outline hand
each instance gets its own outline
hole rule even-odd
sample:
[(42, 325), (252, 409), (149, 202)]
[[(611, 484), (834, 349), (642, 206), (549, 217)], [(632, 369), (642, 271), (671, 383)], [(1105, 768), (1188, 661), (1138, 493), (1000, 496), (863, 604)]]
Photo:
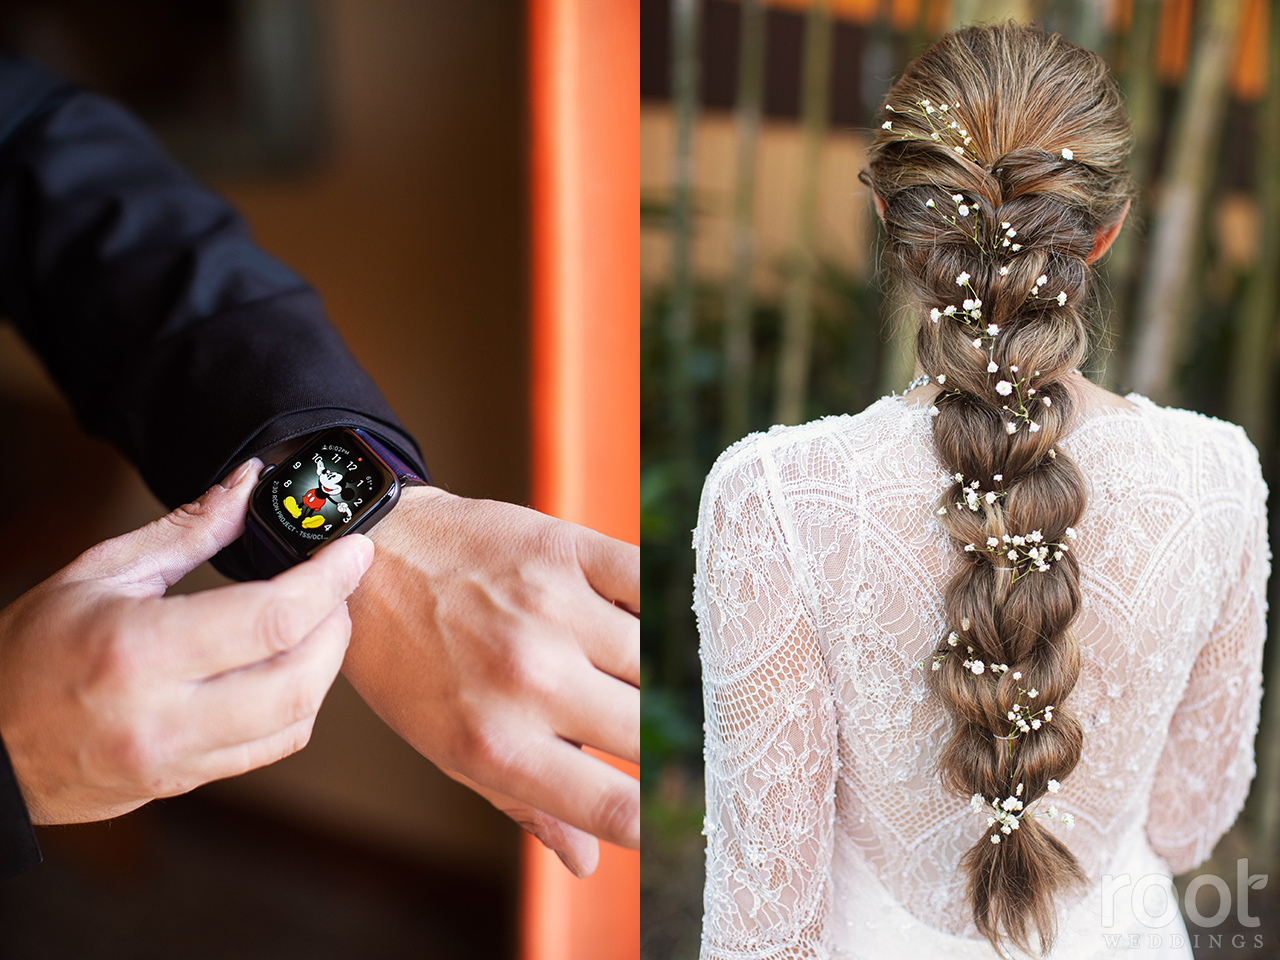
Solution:
[(118, 816), (156, 797), (180, 794), (208, 781), (238, 774), (285, 757), (307, 744), (316, 712), (339, 669), (351, 632), (345, 601), (372, 560), (372, 544), (361, 536), (348, 536), (273, 581), (233, 585), (188, 596), (163, 597), (166, 588), (241, 534), (248, 498), (262, 462), (253, 459), (198, 500), (132, 533), (97, 545), (0, 612), (0, 730), (33, 823), (81, 822)]
[(595, 836), (634, 848), (639, 842), (639, 782), (578, 748), (582, 743), (624, 760), (639, 761), (639, 548), (511, 504), (460, 498), (435, 488), (410, 487), (393, 513), (371, 534), (378, 545), (377, 560), (350, 601), (354, 631), (344, 670), (358, 691), (392, 728), (452, 777), (472, 787), (558, 852), (572, 871), (584, 876), (595, 867)]

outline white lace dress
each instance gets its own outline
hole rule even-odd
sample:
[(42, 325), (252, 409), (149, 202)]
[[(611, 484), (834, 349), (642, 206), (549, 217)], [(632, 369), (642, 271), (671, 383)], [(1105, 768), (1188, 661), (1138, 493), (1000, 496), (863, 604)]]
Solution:
[[(986, 818), (942, 789), (934, 767), (950, 726), (943, 708), (927, 691), (922, 663), (944, 632), (942, 590), (959, 558), (932, 512), (948, 478), (936, 458), (926, 409), (886, 397), (856, 416), (840, 416), (748, 437), (722, 455), (706, 480), (694, 542), (697, 554), (695, 596), (704, 672), (707, 851), (702, 958), (990, 958), (996, 955), (975, 930), (957, 863), (985, 830)], [(1049, 825), (1074, 852), (1094, 887), (1084, 898), (1060, 904), (1058, 959), (1124, 955), (1135, 933), (1146, 947), (1161, 937), (1160, 957), (1192, 956), (1166, 878), (1199, 865), (1236, 818), (1253, 777), (1269, 565), (1264, 485), (1255, 450), (1237, 426), (1129, 396), (1135, 407), (1089, 414), (1062, 443), (1089, 482), (1089, 505), (1072, 547), (1080, 560), (1083, 601), (1076, 625), (1082, 648), (1081, 676), (1068, 701), (1085, 730), (1082, 759), (1055, 799), (1076, 826)], [(1104, 899), (1102, 875), (1117, 877)]]

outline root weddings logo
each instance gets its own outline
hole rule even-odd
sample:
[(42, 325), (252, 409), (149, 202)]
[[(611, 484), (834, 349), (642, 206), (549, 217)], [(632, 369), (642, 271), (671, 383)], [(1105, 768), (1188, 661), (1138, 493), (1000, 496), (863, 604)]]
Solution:
[[(1263, 934), (1234, 931), (1228, 934), (1212, 932), (1169, 933), (1166, 929), (1178, 916), (1178, 896), (1170, 878), (1155, 872), (1135, 878), (1128, 874), (1103, 874), (1100, 891), (1102, 928), (1113, 929), (1119, 916), (1126, 927), (1129, 916), (1156, 933), (1102, 933), (1107, 949), (1177, 949), (1186, 947), (1189, 938), (1192, 948), (1219, 948), (1228, 943), (1236, 949), (1261, 948), (1264, 944)], [(1268, 874), (1250, 874), (1246, 857), (1237, 860), (1234, 892), (1226, 880), (1214, 874), (1198, 874), (1187, 885), (1182, 898), (1183, 915), (1190, 925), (1212, 931), (1229, 921), (1234, 911), (1234, 927), (1257, 928), (1262, 921), (1249, 912), (1249, 890), (1262, 890), (1268, 883)]]

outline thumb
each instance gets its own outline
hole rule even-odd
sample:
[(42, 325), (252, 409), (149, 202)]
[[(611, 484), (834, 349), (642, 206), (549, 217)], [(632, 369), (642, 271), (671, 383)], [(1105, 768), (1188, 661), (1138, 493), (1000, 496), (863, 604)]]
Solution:
[(136, 530), (100, 544), (80, 557), (74, 564), (76, 574), (86, 577), (109, 578), (118, 586), (134, 587), (142, 595), (159, 595), (200, 564), (234, 541), (243, 533), (248, 500), (263, 464), (255, 457), (243, 464), (197, 499)]

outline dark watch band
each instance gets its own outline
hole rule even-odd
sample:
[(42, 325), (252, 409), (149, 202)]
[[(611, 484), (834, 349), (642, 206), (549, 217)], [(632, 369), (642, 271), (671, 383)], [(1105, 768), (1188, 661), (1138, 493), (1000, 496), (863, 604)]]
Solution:
[(389, 466), (403, 485), (430, 485), (429, 477), (419, 474), (413, 466), (405, 461), (386, 445), (362, 428), (350, 428), (358, 436)]

